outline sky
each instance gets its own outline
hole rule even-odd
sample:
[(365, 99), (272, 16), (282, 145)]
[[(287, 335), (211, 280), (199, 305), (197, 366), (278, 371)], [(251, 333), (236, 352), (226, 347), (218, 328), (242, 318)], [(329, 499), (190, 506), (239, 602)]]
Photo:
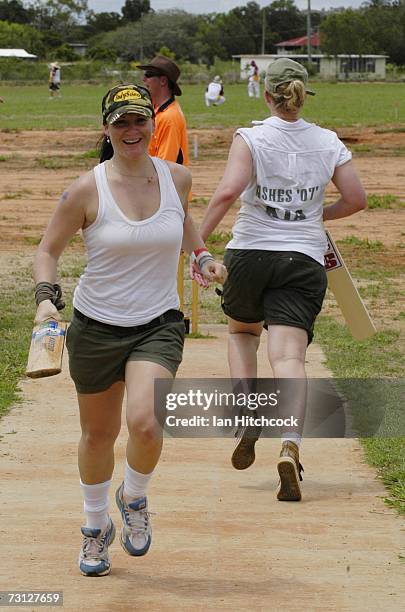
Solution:
[[(151, 0), (151, 7), (155, 10), (166, 10), (175, 8), (186, 10), (187, 12), (200, 14), (214, 12), (227, 12), (237, 6), (242, 6), (246, 5), (248, 0)], [(349, 8), (349, 7), (356, 8), (360, 7), (364, 0), (311, 0), (311, 8), (317, 10), (342, 7)], [(116, 12), (120, 13), (125, 0), (88, 0), (88, 5), (90, 9), (99, 12)], [(302, 10), (307, 8), (308, 4), (308, 0), (295, 0), (295, 5)], [(271, 4), (272, 0), (254, 0), (261, 6), (267, 6)]]

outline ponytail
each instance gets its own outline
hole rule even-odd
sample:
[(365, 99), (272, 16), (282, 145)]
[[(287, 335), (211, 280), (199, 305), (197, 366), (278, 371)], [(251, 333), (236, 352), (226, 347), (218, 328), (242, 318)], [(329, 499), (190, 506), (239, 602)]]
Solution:
[(306, 94), (304, 83), (300, 80), (296, 79), (287, 83), (283, 83), (278, 86), (275, 93), (270, 94), (272, 97), (277, 108), (286, 112), (295, 112), (299, 111), (305, 102)]
[(98, 143), (97, 147), (99, 151), (99, 162), (101, 163), (112, 158), (114, 153), (114, 151), (111, 142), (107, 136), (103, 135), (100, 139)]

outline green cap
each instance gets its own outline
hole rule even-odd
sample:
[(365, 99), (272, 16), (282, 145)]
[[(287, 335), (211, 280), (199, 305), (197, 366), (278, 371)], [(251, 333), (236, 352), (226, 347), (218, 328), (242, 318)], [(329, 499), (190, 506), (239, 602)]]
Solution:
[[(290, 82), (294, 80), (300, 80), (306, 85), (308, 78), (308, 72), (302, 64), (288, 58), (279, 58), (270, 63), (267, 68), (266, 73), (265, 86), (267, 91), (272, 94), (276, 93), (277, 87), (282, 84)], [(315, 95), (315, 93), (311, 90), (306, 89), (306, 93), (310, 95)]]
[(107, 123), (111, 124), (118, 120), (123, 115), (127, 113), (135, 113), (150, 118), (154, 117), (154, 110), (152, 101), (148, 90), (142, 86), (129, 84), (116, 86), (107, 92), (102, 101), (102, 107), (103, 123)]

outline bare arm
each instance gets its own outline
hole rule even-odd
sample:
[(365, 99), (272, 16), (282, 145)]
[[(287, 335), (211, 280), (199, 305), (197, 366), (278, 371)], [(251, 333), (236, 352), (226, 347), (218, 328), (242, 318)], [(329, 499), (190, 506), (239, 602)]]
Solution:
[(335, 203), (324, 208), (323, 217), (324, 221), (337, 219), (349, 216), (367, 207), (367, 198), (363, 187), (351, 161), (337, 167), (333, 176), (332, 181), (338, 190), (341, 196)]
[(250, 150), (243, 138), (237, 135), (233, 141), (230, 149), (227, 163), (224, 174), (210, 202), (202, 222), (200, 232), (204, 241), (211, 233), (215, 229), (231, 206), (250, 182), (253, 172), (253, 162)]
[(196, 249), (204, 247), (204, 243), (195, 227), (192, 219), (188, 211), (188, 196), (191, 189), (192, 180), (190, 171), (186, 167), (172, 163), (168, 163), (172, 176), (174, 182), (185, 213), (182, 249), (186, 251), (189, 254)]
[[(183, 227), (183, 235), (182, 248), (189, 254), (198, 249), (203, 249), (205, 245), (199, 233), (195, 227), (191, 216), (188, 211), (188, 198), (191, 187), (191, 174), (189, 170), (183, 166), (171, 163), (169, 163), (170, 170), (179, 196), (185, 212), (185, 217)], [(226, 268), (220, 263), (216, 262), (212, 259), (202, 266), (201, 271), (206, 279), (220, 282), (224, 282), (226, 278)]]
[[(86, 222), (86, 206), (88, 201), (89, 189), (83, 186), (84, 180), (80, 178), (62, 195), (54, 212), (39, 246), (34, 259), (33, 272), (35, 283), (46, 282), (55, 284), (57, 276), (57, 265), (59, 258), (69, 241)], [(50, 317), (59, 318), (56, 308), (50, 300), (44, 300), (39, 304), (34, 321), (38, 322)]]

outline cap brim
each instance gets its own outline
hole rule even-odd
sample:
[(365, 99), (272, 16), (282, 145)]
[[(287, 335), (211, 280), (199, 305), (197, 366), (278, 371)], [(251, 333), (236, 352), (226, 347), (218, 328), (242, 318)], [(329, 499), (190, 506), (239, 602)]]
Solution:
[[(166, 73), (165, 75), (164, 71), (157, 67), (153, 65), (138, 65), (137, 68), (143, 70), (148, 70), (153, 71), (158, 73), (156, 76), (160, 75), (165, 76), (170, 80), (170, 78)], [(182, 96), (182, 92), (180, 88), (177, 83), (175, 83), (174, 84), (172, 80), (171, 83), (173, 83), (173, 90), (174, 95), (178, 96)]]
[(153, 118), (153, 111), (146, 107), (137, 106), (131, 105), (126, 106), (122, 106), (109, 114), (106, 118), (106, 123), (111, 124), (115, 122), (121, 117), (126, 114), (137, 114), (149, 118)]
[(308, 89), (304, 90), (306, 91), (306, 94), (314, 96), (315, 95), (317, 94), (313, 91)]

